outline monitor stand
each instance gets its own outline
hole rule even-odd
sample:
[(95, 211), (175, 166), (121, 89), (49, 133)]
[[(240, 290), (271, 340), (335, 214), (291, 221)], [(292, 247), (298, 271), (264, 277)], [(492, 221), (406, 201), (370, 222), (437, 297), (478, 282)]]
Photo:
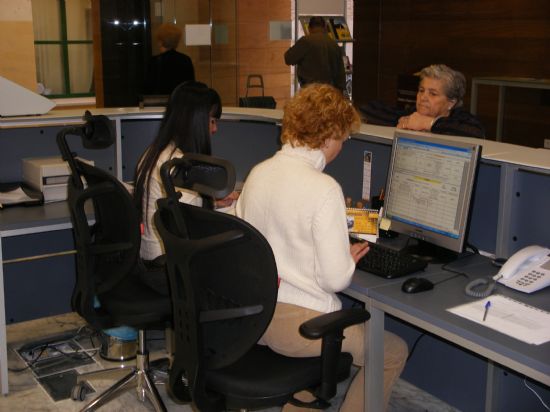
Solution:
[(458, 253), (449, 250), (422, 240), (410, 238), (408, 243), (403, 250), (405, 252), (417, 258), (428, 262), (429, 263), (443, 264), (448, 263), (457, 259)]

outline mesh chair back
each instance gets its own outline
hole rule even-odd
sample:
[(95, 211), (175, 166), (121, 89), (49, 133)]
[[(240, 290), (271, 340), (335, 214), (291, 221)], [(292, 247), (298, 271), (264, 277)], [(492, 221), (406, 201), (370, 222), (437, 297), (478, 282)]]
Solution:
[[(202, 410), (209, 410), (215, 401), (206, 392), (206, 371), (231, 365), (248, 352), (264, 333), (274, 312), (277, 294), (277, 271), (274, 256), (266, 239), (254, 228), (245, 221), (230, 215), (181, 203), (171, 194), (171, 189), (167, 189), (168, 198), (160, 200), (154, 220), (165, 247), (172, 300), (176, 343), (176, 351), (170, 377), (170, 391), (181, 401), (192, 401)], [(181, 376), (186, 378), (186, 386)], [(163, 179), (168, 179), (166, 172)]]
[(99, 118), (88, 116), (86, 124), (79, 128), (65, 128), (57, 135), (57, 143), (64, 159), (70, 163), (71, 177), (68, 182), (68, 196), (67, 201), (73, 227), (73, 233), (77, 255), (76, 282), (72, 297), (72, 308), (96, 328), (104, 328), (112, 326), (112, 318), (100, 307), (101, 295), (109, 292), (134, 270), (138, 261), (140, 245), (139, 217), (131, 196), (127, 190), (113, 175), (79, 160), (70, 150), (66, 140), (67, 135), (75, 135), (81, 138), (86, 147), (101, 149), (107, 147), (114, 142), (113, 132), (108, 119), (103, 116)]

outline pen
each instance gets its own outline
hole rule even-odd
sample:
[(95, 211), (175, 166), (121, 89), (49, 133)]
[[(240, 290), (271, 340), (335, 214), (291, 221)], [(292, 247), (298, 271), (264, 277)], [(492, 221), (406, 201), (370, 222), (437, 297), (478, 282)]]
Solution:
[(488, 313), (488, 311), (491, 305), (491, 302), (489, 301), (487, 301), (485, 305), (485, 308), (483, 317), (483, 321), (485, 321)]

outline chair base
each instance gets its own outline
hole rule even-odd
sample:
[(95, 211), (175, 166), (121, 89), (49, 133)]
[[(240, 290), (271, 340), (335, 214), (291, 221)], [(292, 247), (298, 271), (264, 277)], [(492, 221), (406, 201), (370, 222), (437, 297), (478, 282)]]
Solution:
[(102, 332), (101, 341), (101, 348), (99, 354), (102, 358), (109, 361), (120, 362), (135, 359), (138, 345), (136, 340), (123, 340), (106, 334)]
[(77, 376), (77, 382), (75, 387), (88, 380), (104, 379), (123, 376), (120, 380), (96, 398), (81, 410), (83, 412), (94, 411), (112, 400), (125, 391), (135, 387), (138, 399), (143, 403), (147, 399), (149, 400), (157, 412), (166, 412), (166, 408), (154, 384), (149, 366), (149, 357), (148, 353), (144, 348), (145, 336), (144, 331), (139, 330), (139, 343), (140, 348), (136, 354), (136, 366), (113, 368), (105, 370), (91, 372)]

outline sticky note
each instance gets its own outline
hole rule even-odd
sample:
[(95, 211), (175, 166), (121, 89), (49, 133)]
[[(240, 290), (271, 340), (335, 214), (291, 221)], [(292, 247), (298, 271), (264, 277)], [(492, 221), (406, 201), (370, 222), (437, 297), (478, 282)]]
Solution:
[(380, 221), (380, 229), (385, 230), (389, 230), (391, 225), (391, 220), (387, 218), (382, 218)]

